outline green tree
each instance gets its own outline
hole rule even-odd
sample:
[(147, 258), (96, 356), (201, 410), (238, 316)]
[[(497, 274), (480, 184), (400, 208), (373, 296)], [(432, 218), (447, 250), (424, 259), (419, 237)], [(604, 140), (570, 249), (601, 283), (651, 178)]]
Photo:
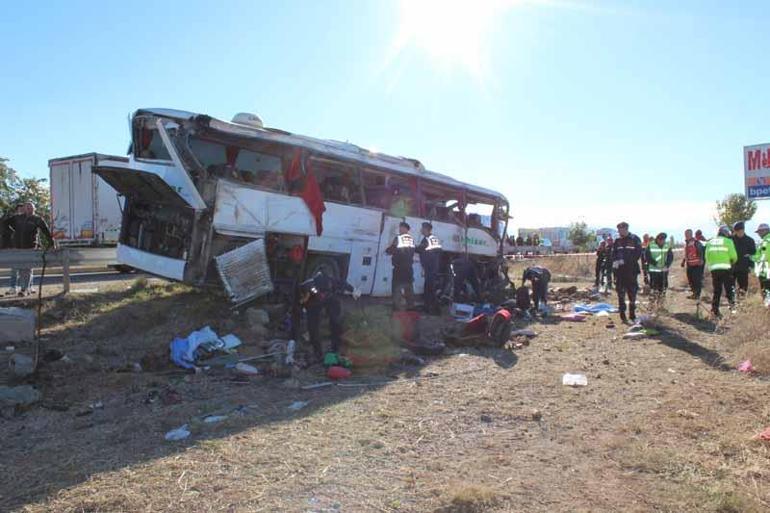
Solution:
[(592, 249), (591, 246), (595, 239), (595, 233), (588, 229), (586, 222), (577, 222), (570, 225), (568, 234), (568, 238), (579, 251), (586, 251)]
[(724, 224), (732, 227), (733, 224), (740, 221), (750, 221), (755, 214), (757, 209), (756, 202), (748, 199), (744, 194), (736, 193), (727, 195), (722, 201), (716, 201), (716, 214), (714, 219), (718, 225)]
[(50, 191), (46, 184), (47, 179), (27, 178), (21, 178), (17, 172), (7, 164), (8, 159), (0, 157), (0, 216), (10, 212), (16, 204), (27, 202), (32, 202), (36, 207), (37, 213), (45, 219), (50, 221)]

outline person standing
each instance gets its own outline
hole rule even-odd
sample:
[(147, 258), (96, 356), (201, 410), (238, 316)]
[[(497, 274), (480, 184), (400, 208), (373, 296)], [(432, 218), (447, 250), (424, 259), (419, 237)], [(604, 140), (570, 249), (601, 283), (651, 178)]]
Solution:
[(328, 317), (331, 343), (330, 352), (338, 354), (340, 346), (343, 329), (342, 305), (339, 296), (345, 292), (350, 292), (356, 300), (361, 296), (360, 291), (344, 281), (326, 275), (323, 271), (320, 271), (300, 285), (301, 301), (307, 313), (307, 322), (310, 341), (316, 358), (320, 361), (323, 357), (320, 335), (321, 316), (325, 312)]
[(650, 281), (648, 271), (647, 251), (646, 251), (651, 242), (650, 235), (645, 233), (642, 238), (641, 246), (642, 250), (642, 254), (641, 259), (642, 267), (643, 281), (646, 286), (650, 286)]
[(399, 224), (399, 233), (393, 240), (390, 246), (386, 249), (386, 253), (392, 257), (393, 272), (392, 277), (392, 298), (394, 310), (402, 310), (402, 297), (405, 301), (407, 309), (412, 309), (414, 305), (413, 276), (413, 265), (415, 249), (414, 239), (410, 233), (410, 225), (404, 221)]
[[(636, 318), (636, 301), (638, 289), (638, 276), (640, 272), (639, 260), (642, 254), (641, 243), (639, 237), (629, 232), (629, 226), (627, 222), (622, 222), (617, 225), (619, 234), (613, 243), (612, 252), (612, 265), (615, 273), (616, 287), (618, 298), (618, 304), (621, 321), (626, 322), (630, 318), (633, 322)], [(626, 295), (628, 299), (628, 319), (626, 315)]]
[(673, 262), (673, 252), (667, 241), (667, 233), (660, 232), (648, 245), (645, 251), (645, 257), (643, 260), (649, 274), (649, 280), (651, 289), (653, 293), (653, 301), (659, 303), (664, 299), (668, 283), (668, 275), (670, 267)]
[(606, 242), (602, 240), (599, 245), (596, 251), (595, 274), (595, 287), (598, 289), (601, 283), (606, 263), (606, 252), (607, 246)]
[(541, 304), (544, 308), (547, 304), (547, 299), (548, 285), (551, 278), (550, 272), (547, 268), (540, 266), (532, 266), (525, 269), (522, 276), (522, 287), (528, 279), (532, 286), (532, 299), (535, 312), (539, 311)]
[(748, 290), (749, 274), (754, 269), (754, 263), (753, 258), (756, 253), (756, 245), (754, 239), (750, 236), (746, 235), (744, 222), (736, 222), (733, 227), (733, 234), (732, 238), (736, 251), (738, 259), (734, 267), (733, 271), (737, 287), (737, 291), (738, 297), (745, 297)]
[(681, 262), (681, 267), (686, 267), (686, 273), (691, 292), (689, 299), (700, 299), (702, 288), (705, 261), (704, 258), (704, 247), (701, 241), (694, 237), (691, 229), (685, 230), (685, 239), (684, 256)]
[(612, 254), (614, 242), (611, 236), (608, 235), (605, 240), (606, 244), (605, 255), (604, 261), (605, 261), (604, 275), (606, 280), (607, 286), (607, 291), (612, 290), (612, 287), (614, 271), (612, 258)]
[[(34, 249), (41, 245), (39, 239), (40, 233), (46, 239), (45, 244), (56, 248), (57, 244), (53, 238), (46, 222), (35, 213), (35, 207), (32, 203), (28, 202), (22, 205), (19, 214), (13, 216), (7, 221), (7, 225), (13, 232), (12, 239), (14, 249)], [(28, 295), (31, 291), (33, 274), (31, 266), (17, 269), (18, 281), (13, 284), (13, 269), (11, 281), (15, 291), (20, 296)]]
[(761, 240), (753, 259), (755, 263), (755, 273), (759, 279), (761, 292), (766, 306), (770, 306), (770, 225), (763, 223), (758, 226), (756, 233), (760, 236)]
[(437, 293), (438, 277), (441, 259), (442, 249), (441, 242), (439, 238), (433, 234), (433, 225), (429, 222), (423, 222), (421, 227), (422, 239), (415, 251), (419, 254), (425, 277), (424, 284), (424, 292), (423, 294), (426, 311), (431, 314), (440, 314), (440, 308)]
[(734, 243), (730, 238), (729, 226), (723, 225), (719, 227), (717, 236), (708, 241), (705, 248), (705, 258), (706, 266), (711, 273), (713, 288), (712, 313), (716, 319), (721, 319), (720, 306), (722, 291), (725, 291), (732, 312), (735, 306), (735, 300), (733, 268), (738, 259)]

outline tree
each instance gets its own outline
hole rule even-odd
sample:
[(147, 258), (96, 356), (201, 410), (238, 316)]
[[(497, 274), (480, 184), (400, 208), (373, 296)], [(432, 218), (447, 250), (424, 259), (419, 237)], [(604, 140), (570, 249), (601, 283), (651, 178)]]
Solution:
[(9, 213), (18, 203), (31, 202), (36, 206), (38, 215), (48, 220), (50, 219), (50, 191), (46, 184), (47, 179), (27, 178), (21, 178), (15, 170), (7, 165), (8, 160), (4, 158), (0, 157), (0, 216)]
[(748, 199), (744, 194), (735, 193), (727, 195), (722, 201), (716, 201), (716, 213), (714, 220), (720, 225), (724, 224), (732, 227), (734, 223), (741, 221), (749, 221), (753, 217), (757, 210), (757, 206), (756, 202)]
[(586, 251), (591, 249), (591, 245), (595, 239), (595, 233), (588, 229), (586, 222), (577, 222), (570, 225), (568, 234), (568, 238), (579, 251)]

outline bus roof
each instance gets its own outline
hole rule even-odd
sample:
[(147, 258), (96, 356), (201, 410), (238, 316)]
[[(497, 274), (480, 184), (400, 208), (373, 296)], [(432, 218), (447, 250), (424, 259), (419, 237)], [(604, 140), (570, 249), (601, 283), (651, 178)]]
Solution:
[(179, 120), (196, 121), (207, 121), (208, 128), (228, 134), (263, 140), (268, 140), (293, 146), (299, 146), (323, 154), (336, 156), (343, 159), (390, 170), (401, 174), (419, 177), (439, 185), (447, 185), (466, 190), (473, 193), (507, 202), (505, 196), (496, 191), (459, 181), (449, 176), (428, 170), (418, 160), (373, 152), (352, 143), (321, 139), (295, 134), (272, 128), (261, 128), (218, 120), (209, 116), (190, 112), (171, 109), (148, 108), (135, 111), (135, 115), (146, 114)]

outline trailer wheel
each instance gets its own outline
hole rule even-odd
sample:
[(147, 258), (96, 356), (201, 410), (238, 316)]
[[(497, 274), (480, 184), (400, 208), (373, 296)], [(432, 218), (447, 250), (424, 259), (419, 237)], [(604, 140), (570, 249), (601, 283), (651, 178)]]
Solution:
[(132, 273), (136, 271), (136, 269), (130, 266), (122, 264), (116, 264), (118, 265), (113, 265), (109, 266), (109, 267), (122, 274), (128, 274)]
[(323, 271), (326, 275), (335, 279), (340, 279), (340, 268), (337, 260), (332, 257), (324, 256), (317, 256), (310, 259), (307, 266), (307, 270), (306, 279), (311, 277), (320, 271)]

